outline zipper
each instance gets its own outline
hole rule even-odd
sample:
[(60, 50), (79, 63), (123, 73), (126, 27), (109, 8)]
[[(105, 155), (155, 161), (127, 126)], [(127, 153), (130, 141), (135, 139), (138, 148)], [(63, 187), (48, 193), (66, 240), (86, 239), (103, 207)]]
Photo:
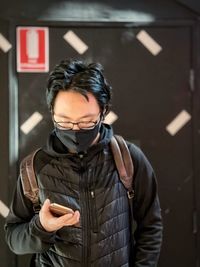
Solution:
[(92, 200), (93, 198), (94, 200), (94, 194), (95, 196), (94, 191), (89, 192), (91, 193)]
[(80, 188), (81, 196), (82, 202), (81, 200), (82, 212), (82, 221), (83, 241), (83, 255), (82, 253), (83, 261), (82, 259), (83, 265), (81, 266), (85, 267), (88, 267), (90, 262), (90, 217), (89, 201), (88, 190), (88, 176), (87, 178), (85, 174), (84, 176), (85, 170), (85, 166), (83, 162), (83, 155), (81, 154), (79, 155), (80, 159), (80, 163), (81, 167), (80, 172)]
[(93, 232), (97, 233), (99, 230), (97, 219), (96, 205), (95, 196), (95, 191), (93, 190), (90, 191), (90, 195), (91, 201), (90, 200), (91, 216), (91, 223), (93, 231)]

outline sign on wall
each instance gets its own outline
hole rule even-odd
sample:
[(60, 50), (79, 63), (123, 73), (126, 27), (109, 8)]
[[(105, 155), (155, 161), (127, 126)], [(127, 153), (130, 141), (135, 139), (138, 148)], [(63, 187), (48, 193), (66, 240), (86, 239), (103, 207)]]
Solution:
[(17, 45), (17, 71), (20, 72), (48, 72), (49, 70), (49, 32), (47, 27), (17, 27), (17, 41), (16, 39)]

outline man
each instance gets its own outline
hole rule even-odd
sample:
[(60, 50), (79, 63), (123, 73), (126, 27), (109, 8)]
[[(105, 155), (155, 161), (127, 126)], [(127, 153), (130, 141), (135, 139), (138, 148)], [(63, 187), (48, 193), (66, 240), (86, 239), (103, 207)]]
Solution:
[[(10, 211), (5, 227), (7, 243), (12, 251), (17, 254), (35, 253), (35, 266), (92, 267), (110, 266), (115, 267), (123, 266), (146, 267), (153, 267), (157, 266), (161, 243), (162, 233), (161, 213), (157, 193), (157, 185), (153, 170), (149, 162), (139, 148), (127, 142), (134, 164), (135, 171), (134, 184), (135, 193), (134, 202), (134, 218), (137, 225), (134, 235), (134, 242), (130, 242), (131, 236), (129, 206), (126, 190), (120, 180), (110, 147), (110, 141), (113, 134), (111, 127), (103, 123), (104, 119), (110, 108), (111, 96), (111, 88), (104, 77), (101, 65), (93, 63), (88, 65), (81, 61), (75, 60), (64, 60), (50, 74), (47, 85), (47, 101), (55, 128), (51, 134), (45, 147), (36, 154), (34, 166), (38, 184), (41, 207), (39, 214), (34, 212), (32, 203), (24, 195), (20, 179), (19, 178)], [(74, 210), (74, 214), (67, 214), (59, 217), (50, 211), (50, 202), (56, 202)]]

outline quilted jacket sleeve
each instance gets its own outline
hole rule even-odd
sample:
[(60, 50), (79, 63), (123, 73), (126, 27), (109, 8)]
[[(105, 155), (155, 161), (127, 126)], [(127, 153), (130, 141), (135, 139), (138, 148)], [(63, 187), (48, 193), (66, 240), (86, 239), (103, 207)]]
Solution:
[(134, 267), (156, 267), (158, 262), (160, 251), (162, 239), (162, 223), (161, 212), (157, 189), (157, 183), (153, 169), (149, 162), (143, 153), (137, 146), (131, 145), (129, 148), (133, 159), (135, 170), (134, 178), (134, 182), (135, 196), (133, 200), (134, 202), (134, 218), (137, 226), (134, 235), (134, 240), (135, 244), (134, 248), (133, 257)]
[(46, 250), (55, 242), (56, 234), (54, 233), (49, 233), (44, 230), (41, 225), (39, 219), (39, 215), (34, 213), (31, 202), (24, 196), (22, 187), (21, 183), (21, 179), (18, 179), (17, 186), (14, 193), (13, 200), (10, 207), (10, 211), (8, 216), (6, 219), (5, 231), (6, 233), (6, 240), (10, 248), (14, 253), (19, 254), (36, 253), (41, 252)]

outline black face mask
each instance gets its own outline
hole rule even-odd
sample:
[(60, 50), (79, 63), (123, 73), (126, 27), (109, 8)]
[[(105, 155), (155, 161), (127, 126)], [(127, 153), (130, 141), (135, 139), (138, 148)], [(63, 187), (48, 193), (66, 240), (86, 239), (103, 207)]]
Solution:
[(98, 123), (93, 129), (87, 130), (62, 130), (58, 128), (54, 128), (56, 129), (56, 134), (60, 141), (72, 152), (77, 152), (77, 153), (81, 152), (85, 152), (90, 146), (96, 137), (99, 131), (101, 123)]

